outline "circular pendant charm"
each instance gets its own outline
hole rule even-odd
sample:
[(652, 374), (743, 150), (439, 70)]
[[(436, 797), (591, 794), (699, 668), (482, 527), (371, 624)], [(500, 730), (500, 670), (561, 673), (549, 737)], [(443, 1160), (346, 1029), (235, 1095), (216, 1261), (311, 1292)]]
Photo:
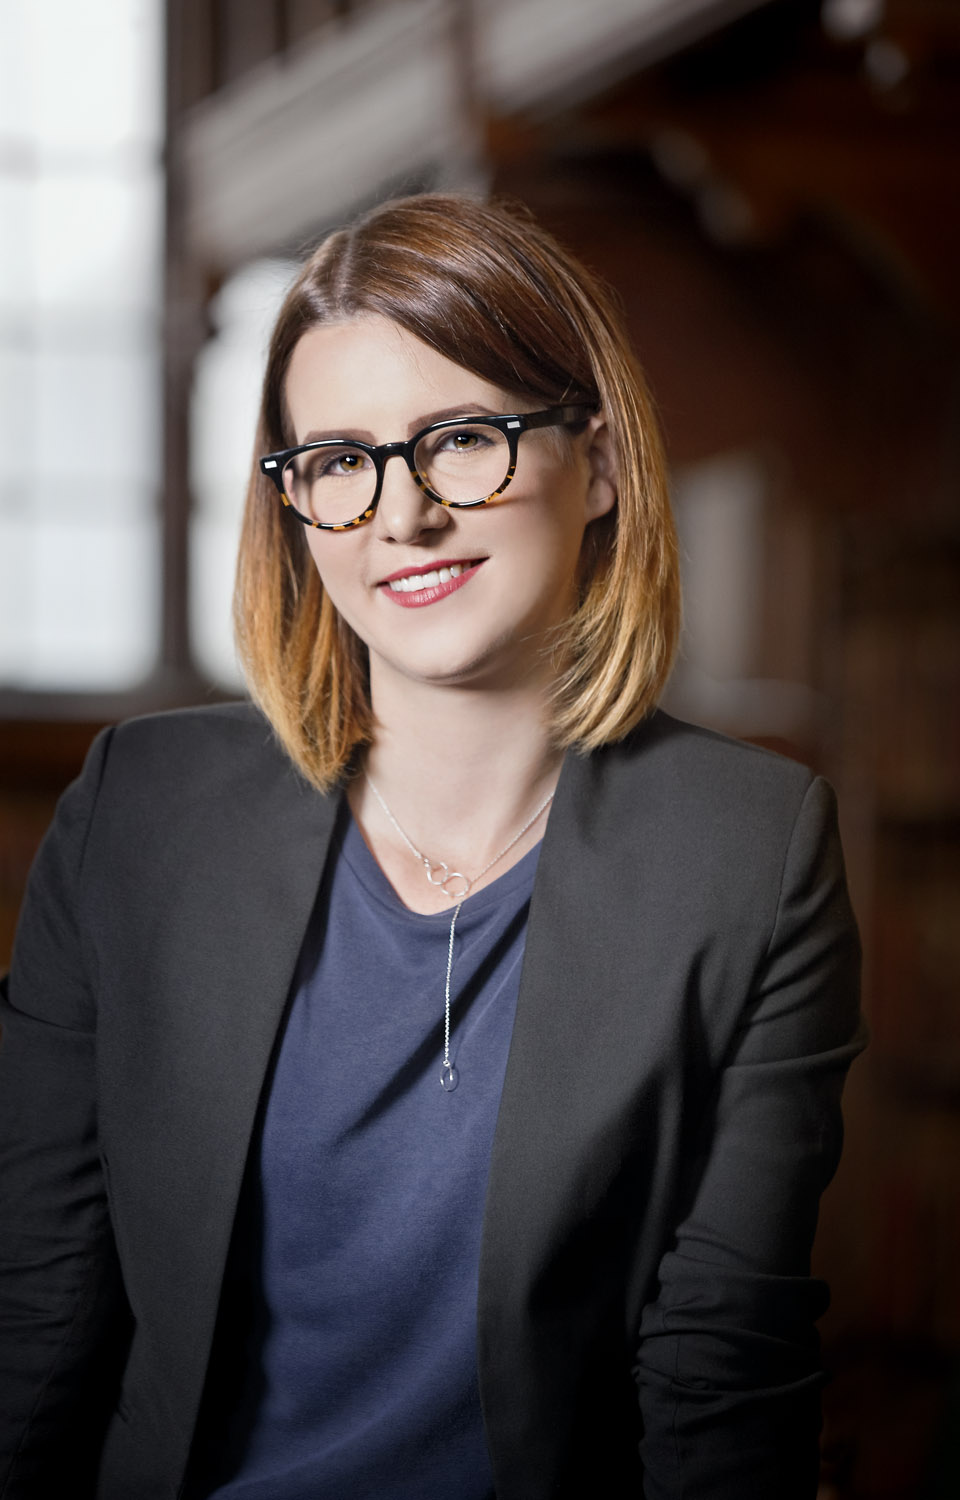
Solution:
[(445, 1064), (442, 1068), (440, 1076), (441, 1087), (447, 1092), (452, 1092), (457, 1088), (459, 1081), (459, 1074), (456, 1068), (451, 1064)]

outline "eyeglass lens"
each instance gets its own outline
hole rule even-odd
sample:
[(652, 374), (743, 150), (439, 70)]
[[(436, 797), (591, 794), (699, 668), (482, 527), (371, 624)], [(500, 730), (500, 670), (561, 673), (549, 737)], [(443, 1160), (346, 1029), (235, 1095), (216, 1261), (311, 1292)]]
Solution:
[[(415, 465), (423, 481), (441, 498), (456, 504), (484, 500), (500, 488), (506, 478), (510, 462), (509, 439), (496, 428), (482, 423), (467, 424), (425, 433), (415, 448)], [(294, 456), (283, 469), (283, 489), (296, 510), (311, 519), (332, 524), (344, 524), (363, 514), (372, 501), (376, 488), (376, 471), (373, 461), (363, 449), (344, 443), (315, 448)]]

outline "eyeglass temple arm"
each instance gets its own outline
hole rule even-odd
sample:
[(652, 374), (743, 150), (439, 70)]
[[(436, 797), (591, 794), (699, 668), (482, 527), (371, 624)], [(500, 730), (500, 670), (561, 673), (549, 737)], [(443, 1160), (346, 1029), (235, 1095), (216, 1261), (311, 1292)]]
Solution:
[(587, 420), (598, 411), (598, 403), (556, 406), (541, 412), (523, 414), (524, 424), (527, 429), (560, 425), (574, 425)]

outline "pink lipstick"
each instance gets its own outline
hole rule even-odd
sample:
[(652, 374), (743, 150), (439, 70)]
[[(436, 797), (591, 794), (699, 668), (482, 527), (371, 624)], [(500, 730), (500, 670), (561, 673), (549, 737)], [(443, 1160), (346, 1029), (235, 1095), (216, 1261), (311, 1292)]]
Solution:
[(400, 570), (381, 581), (378, 587), (394, 602), (405, 608), (418, 608), (434, 603), (461, 588), (473, 577), (485, 559), (439, 559), (430, 567), (412, 567)]

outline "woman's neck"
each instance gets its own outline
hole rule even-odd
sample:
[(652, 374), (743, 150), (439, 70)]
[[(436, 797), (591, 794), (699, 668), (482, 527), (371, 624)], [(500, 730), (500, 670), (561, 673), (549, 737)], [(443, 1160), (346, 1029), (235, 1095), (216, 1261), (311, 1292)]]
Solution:
[[(518, 833), (556, 786), (563, 754), (550, 744), (542, 695), (528, 685), (495, 692), (445, 685), (408, 684), (374, 695), (375, 734), (364, 761), (364, 775), (356, 778), (347, 793), (351, 808), (371, 850), (402, 899), (415, 910), (434, 911), (450, 908), (451, 895), (427, 881), (425, 871), (390, 819), (390, 813), (418, 851), (435, 863), (442, 861), (473, 881), (472, 892), (500, 877), (543, 836), (548, 808), (480, 880), (475, 878)], [(389, 809), (387, 814), (370, 786), (371, 779)]]

